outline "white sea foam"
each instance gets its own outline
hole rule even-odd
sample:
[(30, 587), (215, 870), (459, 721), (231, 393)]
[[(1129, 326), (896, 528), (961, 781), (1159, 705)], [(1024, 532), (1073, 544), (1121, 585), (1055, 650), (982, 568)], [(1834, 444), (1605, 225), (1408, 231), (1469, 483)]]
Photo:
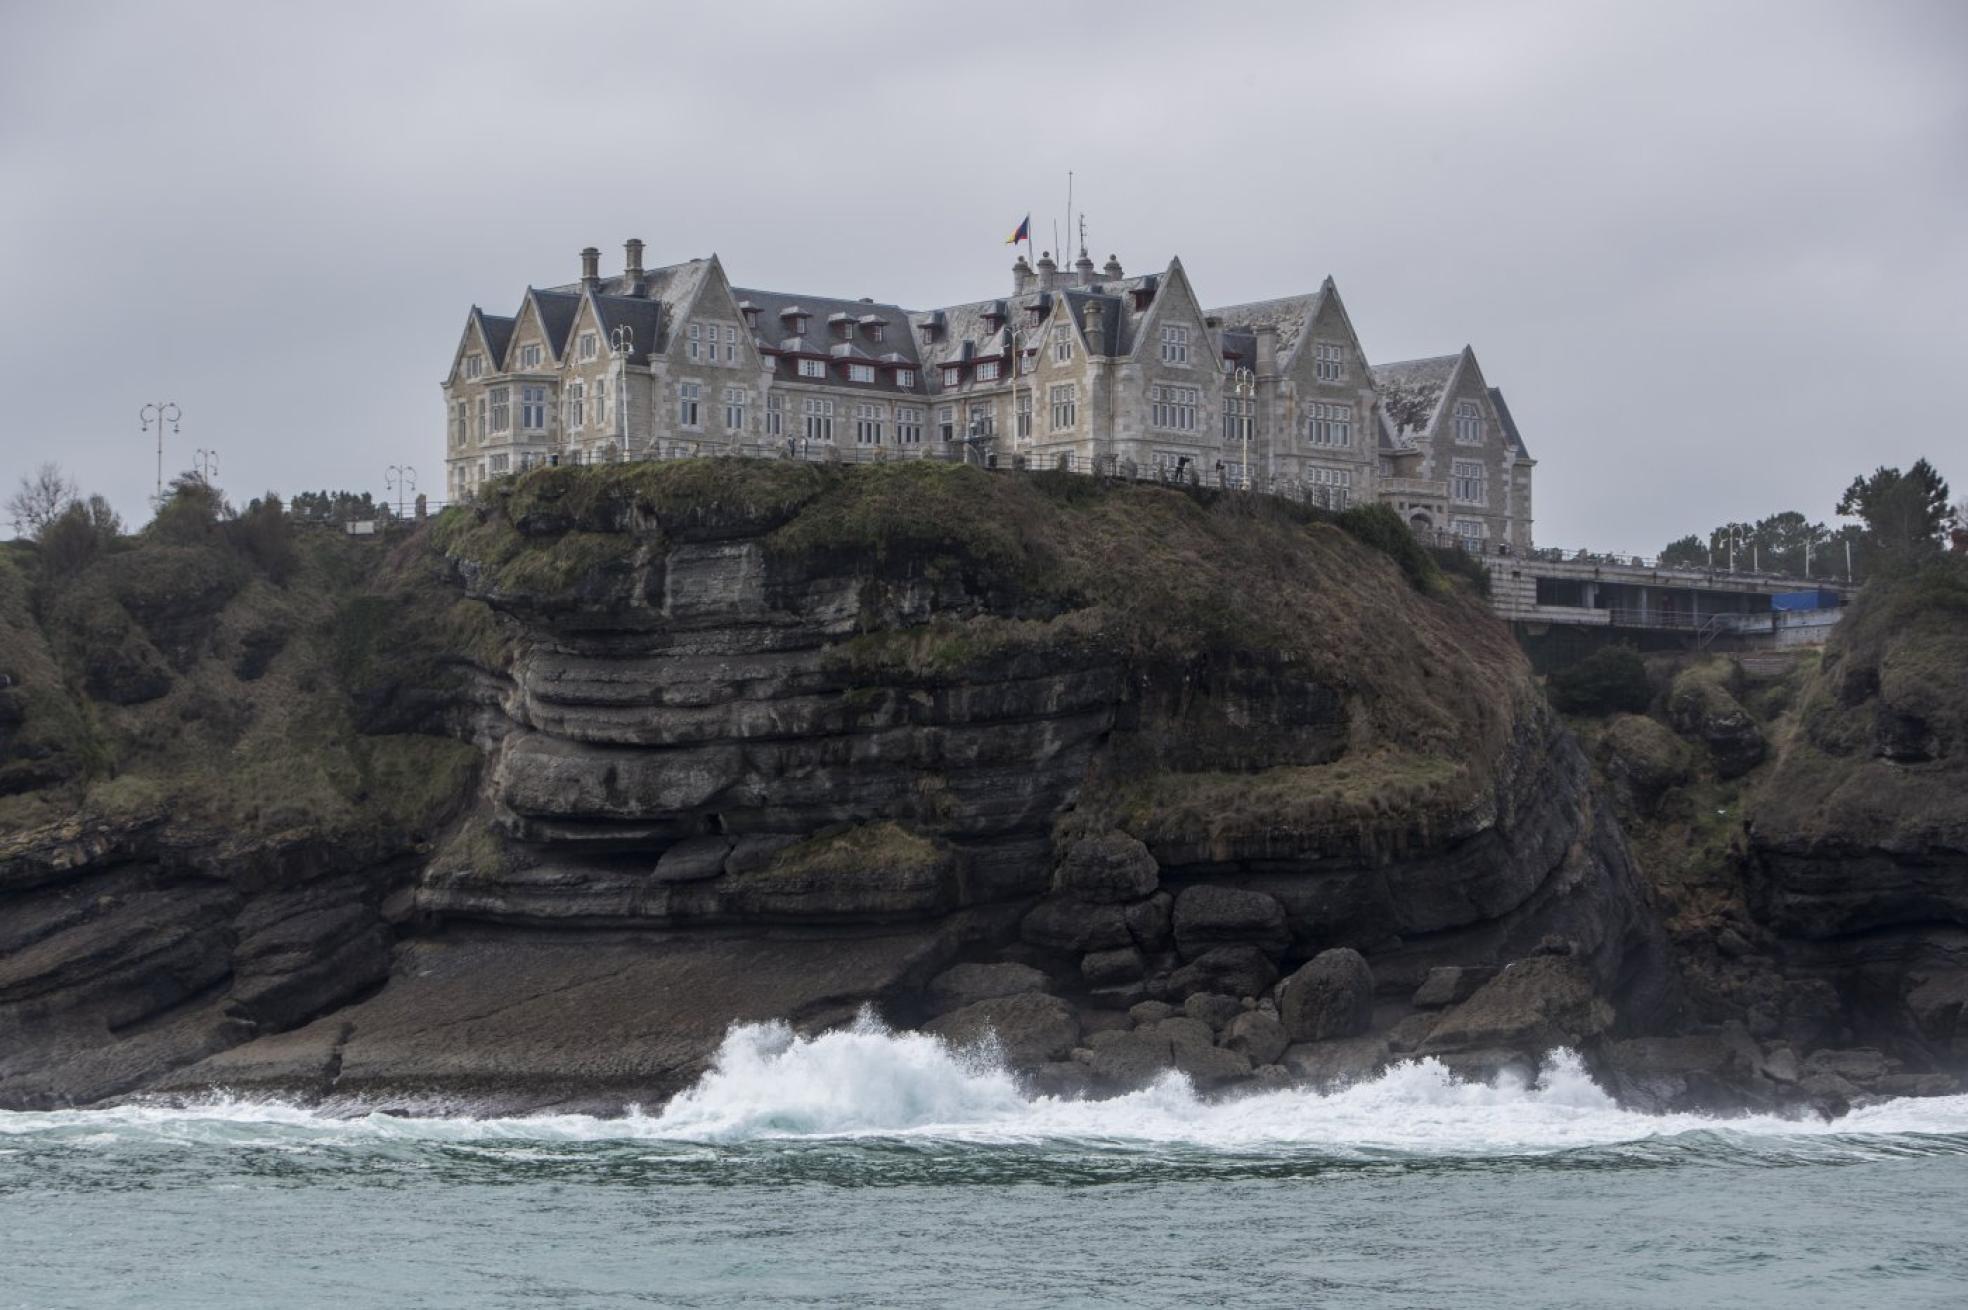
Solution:
[(877, 1138), (986, 1147), (1077, 1143), (1097, 1147), (1245, 1152), (1309, 1150), (1343, 1157), (1516, 1155), (1661, 1142), (1700, 1132), (1749, 1149), (1910, 1135), (1968, 1138), (1968, 1096), (1894, 1100), (1856, 1110), (1842, 1119), (1649, 1115), (1623, 1109), (1589, 1078), (1575, 1054), (1556, 1052), (1531, 1084), (1506, 1078), (1493, 1085), (1458, 1081), (1432, 1059), (1401, 1063), (1370, 1080), (1327, 1094), (1297, 1088), (1221, 1100), (1203, 1100), (1173, 1074), (1134, 1094), (1096, 1102), (1029, 1096), (985, 1053), (955, 1051), (922, 1033), (892, 1033), (866, 1018), (852, 1027), (806, 1038), (779, 1024), (740, 1025), (729, 1031), (710, 1072), (659, 1112), (612, 1118), (571, 1115), (478, 1118), (330, 1117), (305, 1108), (270, 1102), (219, 1100), (188, 1106), (129, 1105), (107, 1109), (0, 1114), (0, 1136), (56, 1135), (72, 1146), (139, 1138), (163, 1143), (250, 1145), (629, 1141), (730, 1145), (750, 1142)]

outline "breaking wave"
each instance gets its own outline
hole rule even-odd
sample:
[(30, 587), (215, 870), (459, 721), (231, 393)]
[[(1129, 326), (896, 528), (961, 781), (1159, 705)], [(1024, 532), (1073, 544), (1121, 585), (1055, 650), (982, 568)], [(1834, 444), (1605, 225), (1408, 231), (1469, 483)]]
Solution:
[(587, 1144), (637, 1145), (729, 1160), (733, 1151), (821, 1144), (939, 1150), (1108, 1152), (1132, 1156), (1307, 1158), (1358, 1163), (1587, 1155), (1599, 1160), (1793, 1162), (1919, 1154), (1968, 1155), (1968, 1096), (1894, 1100), (1858, 1109), (1837, 1121), (1769, 1116), (1650, 1115), (1622, 1108), (1594, 1083), (1572, 1052), (1555, 1052), (1533, 1081), (1460, 1082), (1433, 1059), (1401, 1063), (1370, 1080), (1328, 1094), (1297, 1088), (1205, 1101), (1173, 1073), (1137, 1093), (1095, 1102), (1027, 1095), (988, 1052), (955, 1051), (928, 1035), (891, 1032), (866, 1018), (850, 1028), (805, 1038), (776, 1023), (735, 1026), (702, 1080), (653, 1114), (414, 1118), (377, 1113), (349, 1118), (276, 1102), (221, 1099), (178, 1106), (136, 1104), (104, 1109), (0, 1114), (0, 1159), (29, 1144), (87, 1147), (127, 1143), (283, 1148), (462, 1146), (561, 1149)]

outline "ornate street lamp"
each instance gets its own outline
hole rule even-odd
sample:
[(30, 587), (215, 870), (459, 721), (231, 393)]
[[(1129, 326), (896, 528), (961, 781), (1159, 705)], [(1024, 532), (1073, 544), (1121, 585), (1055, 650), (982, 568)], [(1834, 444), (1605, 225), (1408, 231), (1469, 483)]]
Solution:
[(152, 402), (144, 404), (140, 410), (141, 431), (149, 431), (155, 424), (157, 435), (157, 494), (161, 499), (162, 491), (163, 440), (165, 422), (170, 423), (173, 436), (179, 432), (178, 421), (181, 417), (181, 409), (173, 402)]

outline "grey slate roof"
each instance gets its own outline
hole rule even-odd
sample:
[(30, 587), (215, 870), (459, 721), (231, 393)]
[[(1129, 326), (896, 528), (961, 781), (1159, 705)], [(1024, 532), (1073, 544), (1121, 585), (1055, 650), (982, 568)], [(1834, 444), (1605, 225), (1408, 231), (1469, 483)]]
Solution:
[(496, 368), (502, 367), (507, 348), (510, 342), (515, 322), (514, 318), (487, 314), (474, 306), (472, 313), (477, 319), (489, 353), (492, 366)]
[(596, 294), (595, 301), (597, 315), (602, 325), (602, 350), (612, 350), (614, 329), (625, 326), (629, 331), (631, 347), (628, 357), (632, 362), (646, 362), (659, 339), (663, 324), (663, 304), (659, 301), (644, 298)]
[(1428, 423), (1420, 431), (1432, 430), (1439, 415), (1448, 384), (1461, 357), (1461, 353), (1396, 362), (1369, 366), (1377, 390), (1385, 392), (1390, 389), (1412, 390), (1432, 386), (1436, 393), (1436, 402)]
[[(814, 296), (732, 287), (734, 299), (758, 307), (752, 331), (755, 341), (762, 350), (796, 353), (872, 363), (885, 360), (892, 365), (921, 370), (908, 314), (898, 306), (859, 299)], [(913, 387), (896, 387), (892, 371), (878, 368), (876, 384), (855, 384), (871, 391), (905, 395), (918, 394), (924, 389), (920, 371)], [(805, 338), (794, 334), (795, 319), (786, 313), (795, 308), (808, 317), (808, 332)], [(885, 320), (882, 338), (878, 342), (863, 329), (871, 319)], [(832, 324), (846, 323), (852, 334), (844, 340)]]
[(556, 359), (564, 358), (568, 335), (581, 303), (581, 295), (552, 291), (545, 291), (529, 288), (529, 295), (535, 300), (543, 327), (547, 335), (551, 351)]
[(1263, 323), (1274, 323), (1278, 330), (1278, 349), (1281, 368), (1287, 366), (1294, 356), (1304, 330), (1322, 307), (1328, 287), (1322, 286), (1318, 291), (1208, 310), (1209, 315), (1217, 318), (1225, 329), (1247, 329)]
[(1527, 446), (1523, 441), (1501, 390), (1497, 388), (1491, 387), (1488, 394), (1497, 413), (1504, 432), (1510, 442), (1524, 458), (1530, 458)]

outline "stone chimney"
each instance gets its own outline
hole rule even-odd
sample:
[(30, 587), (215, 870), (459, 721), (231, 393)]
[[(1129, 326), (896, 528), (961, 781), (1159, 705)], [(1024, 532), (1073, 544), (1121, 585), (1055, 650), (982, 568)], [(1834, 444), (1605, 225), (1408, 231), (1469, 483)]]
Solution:
[(599, 284), (598, 264), (600, 251), (591, 245), (580, 252), (581, 264), (581, 285), (591, 288)]
[(1076, 285), (1084, 288), (1092, 285), (1094, 280), (1094, 265), (1083, 246), (1074, 265), (1076, 276)]
[(1021, 295), (1027, 293), (1031, 288), (1034, 277), (1033, 270), (1022, 253), (1017, 259), (1012, 269), (1013, 279), (1013, 295)]
[(1114, 254), (1110, 254), (1102, 271), (1105, 279), (1112, 281), (1121, 280), (1124, 276), (1121, 264)]
[(625, 268), (624, 275), (627, 295), (638, 296), (643, 293), (644, 274), (643, 263), (644, 242), (640, 239), (631, 239), (625, 241)]
[(1278, 329), (1274, 323), (1265, 322), (1252, 326), (1256, 344), (1256, 374), (1260, 377), (1275, 377), (1278, 370)]
[(1041, 291), (1051, 291), (1055, 284), (1057, 267), (1049, 252), (1042, 252), (1037, 265), (1037, 289)]
[(1089, 299), (1085, 302), (1084, 319), (1085, 334), (1090, 354), (1104, 354), (1105, 337), (1104, 322), (1104, 303), (1098, 299)]

